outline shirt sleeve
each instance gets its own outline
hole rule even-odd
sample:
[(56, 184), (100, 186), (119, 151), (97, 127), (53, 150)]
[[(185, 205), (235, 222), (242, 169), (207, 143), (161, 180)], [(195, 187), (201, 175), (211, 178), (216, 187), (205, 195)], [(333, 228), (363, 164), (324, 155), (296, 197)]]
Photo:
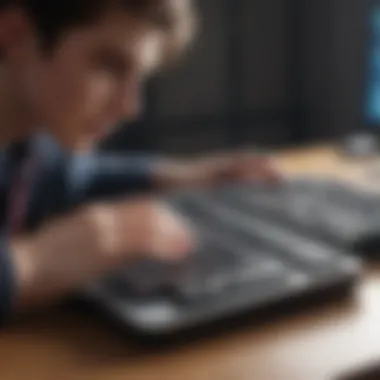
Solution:
[(107, 199), (121, 195), (130, 195), (153, 191), (155, 186), (154, 171), (158, 158), (151, 157), (114, 155), (106, 154), (92, 154), (90, 155), (76, 155), (71, 158), (69, 163), (68, 174), (69, 195), (72, 203), (76, 204), (84, 202)]
[(5, 238), (1, 236), (0, 241), (0, 325), (2, 326), (7, 323), (11, 314), (13, 304), (15, 283), (13, 268), (9, 247)]

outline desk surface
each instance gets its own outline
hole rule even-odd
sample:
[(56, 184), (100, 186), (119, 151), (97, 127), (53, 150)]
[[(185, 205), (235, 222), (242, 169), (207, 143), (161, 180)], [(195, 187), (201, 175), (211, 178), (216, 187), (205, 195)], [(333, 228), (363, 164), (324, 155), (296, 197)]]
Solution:
[[(0, 376), (2, 380), (61, 380), (65, 379), (80, 380), (236, 380), (330, 380), (345, 370), (380, 360), (380, 267), (367, 270), (353, 297), (343, 302), (324, 306), (312, 311), (298, 313), (260, 327), (254, 326), (227, 332), (221, 335), (163, 352), (143, 353), (123, 338), (103, 327), (95, 321), (72, 312), (56, 310), (29, 317), (29, 321), (21, 321), (0, 334)], [(280, 167), (289, 172), (310, 172), (323, 175), (342, 176), (351, 180), (361, 180), (363, 165), (342, 162), (331, 149), (322, 148), (285, 154), (278, 160)]]

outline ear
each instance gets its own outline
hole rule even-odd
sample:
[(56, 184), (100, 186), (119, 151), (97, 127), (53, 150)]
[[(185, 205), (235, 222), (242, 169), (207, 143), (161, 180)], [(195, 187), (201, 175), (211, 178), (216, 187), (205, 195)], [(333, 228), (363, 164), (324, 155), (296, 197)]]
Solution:
[(28, 48), (29, 50), (31, 46), (35, 41), (35, 33), (30, 21), (25, 12), (21, 9), (16, 7), (12, 7), (0, 13), (0, 50), (1, 54), (5, 59), (22, 55)]

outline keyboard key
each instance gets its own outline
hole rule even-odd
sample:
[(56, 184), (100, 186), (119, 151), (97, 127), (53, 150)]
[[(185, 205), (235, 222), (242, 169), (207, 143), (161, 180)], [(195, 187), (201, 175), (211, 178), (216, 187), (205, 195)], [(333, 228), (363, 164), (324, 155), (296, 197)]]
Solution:
[(222, 223), (221, 220), (226, 225), (233, 226), (234, 230), (240, 237), (244, 236), (247, 243), (252, 236), (252, 247), (256, 241), (260, 239), (273, 247), (286, 254), (290, 258), (304, 265), (315, 267), (316, 265), (324, 267), (326, 263), (331, 261), (331, 258), (337, 255), (339, 251), (333, 251), (329, 245), (307, 237), (302, 236), (293, 231), (277, 225), (260, 219), (250, 214), (243, 213), (231, 207), (228, 207), (211, 199), (205, 197), (197, 199), (196, 206), (205, 213), (214, 218), (214, 224)]
[(173, 290), (174, 294), (180, 299), (184, 301), (196, 301), (201, 300), (206, 297), (216, 296), (228, 290), (242, 286), (251, 286), (253, 292), (262, 292), (265, 287), (276, 284), (280, 281), (285, 285), (287, 277), (287, 269), (280, 264), (270, 261), (264, 261), (259, 265), (253, 265), (241, 267), (234, 271), (221, 273), (206, 277), (200, 281), (196, 281), (191, 277), (186, 281), (179, 283)]
[[(332, 272), (345, 256), (345, 252), (328, 244), (331, 239), (339, 240), (339, 244), (351, 238), (365, 229), (366, 225), (363, 215), (337, 206), (338, 202), (334, 203), (332, 193), (336, 199), (339, 194), (335, 187), (331, 191), (331, 184), (296, 181), (281, 187), (234, 185), (208, 191), (201, 190), (184, 193), (168, 200), (169, 204), (187, 216), (198, 230), (201, 245), (187, 260), (178, 264), (171, 264), (150, 260), (144, 260), (129, 266), (115, 276), (111, 276), (113, 285), (126, 294), (134, 291), (138, 294), (173, 294), (183, 300), (194, 300), (201, 298), (214, 296), (235, 287), (251, 285), (255, 292), (259, 293), (271, 283), (281, 282), (284, 287), (302, 288), (316, 275), (327, 275)], [(342, 203), (347, 202), (353, 196), (350, 194)], [(380, 205), (378, 214), (380, 223)]]
[(284, 203), (263, 204), (249, 191), (242, 188), (238, 193), (230, 194), (229, 206), (247, 210), (251, 214), (256, 215), (271, 222), (279, 222), (289, 226), (292, 230), (301, 232), (311, 237), (315, 236), (330, 241), (334, 241), (341, 245), (345, 245), (363, 233), (368, 227), (368, 221), (359, 213), (354, 213), (350, 210), (339, 208), (337, 204), (332, 204), (325, 200), (322, 201), (314, 198), (309, 195), (303, 194), (297, 198), (293, 198)]

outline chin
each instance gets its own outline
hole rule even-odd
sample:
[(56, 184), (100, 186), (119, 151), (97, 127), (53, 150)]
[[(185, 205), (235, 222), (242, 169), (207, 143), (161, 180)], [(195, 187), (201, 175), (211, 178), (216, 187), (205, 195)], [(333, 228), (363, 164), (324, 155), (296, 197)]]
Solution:
[(93, 139), (84, 139), (82, 140), (76, 144), (73, 150), (78, 152), (84, 152), (93, 150), (96, 146), (97, 145), (96, 142), (95, 143)]
[(91, 151), (95, 149), (96, 149), (103, 139), (104, 138), (94, 137), (84, 137), (79, 140), (76, 143), (73, 150), (82, 152)]

